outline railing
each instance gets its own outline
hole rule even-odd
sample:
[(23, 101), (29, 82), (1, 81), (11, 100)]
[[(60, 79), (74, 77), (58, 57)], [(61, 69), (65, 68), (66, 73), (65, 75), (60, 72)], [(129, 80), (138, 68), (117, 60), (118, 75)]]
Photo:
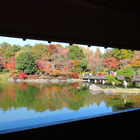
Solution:
[[(102, 80), (107, 80), (106, 76), (84, 76), (83, 79), (86, 78), (87, 80), (87, 78), (91, 79)], [(124, 80), (124, 76), (117, 76), (115, 77), (119, 80)], [(134, 80), (136, 81), (140, 81), (140, 76), (134, 76)]]

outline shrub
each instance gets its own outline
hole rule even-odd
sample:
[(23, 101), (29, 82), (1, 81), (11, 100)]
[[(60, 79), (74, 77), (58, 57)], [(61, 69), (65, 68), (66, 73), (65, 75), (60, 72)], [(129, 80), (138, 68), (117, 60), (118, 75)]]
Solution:
[(9, 70), (5, 69), (3, 69), (3, 72), (9, 72)]
[(77, 68), (76, 72), (79, 73), (83, 72), (83, 69), (81, 68)]
[(96, 71), (94, 70), (92, 74), (94, 77), (96, 75)]
[(99, 75), (100, 77), (104, 75), (102, 73), (98, 73), (98, 77)]
[(10, 72), (14, 74), (19, 74), (19, 73), (16, 69), (12, 71)]
[(9, 76), (12, 77), (15, 75), (15, 74), (14, 73)]
[(79, 78), (78, 74), (77, 73), (73, 73), (73, 78), (77, 78), (75, 79)]
[(26, 78), (26, 74), (22, 71), (22, 73), (20, 75), (21, 78), (24, 79)]

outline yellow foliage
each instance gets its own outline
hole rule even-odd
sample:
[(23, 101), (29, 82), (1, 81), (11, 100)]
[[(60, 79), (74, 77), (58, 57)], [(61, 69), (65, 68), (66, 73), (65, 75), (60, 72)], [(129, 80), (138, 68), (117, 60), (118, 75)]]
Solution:
[(74, 66), (75, 67), (79, 67), (81, 64), (82, 63), (78, 60), (74, 59), (72, 62), (72, 63)]
[(22, 50), (18, 52), (17, 52), (15, 56), (15, 58), (18, 57), (21, 52), (25, 52), (26, 51)]
[(132, 66), (134, 68), (139, 68), (140, 66), (140, 58), (136, 57), (135, 57), (133, 61), (132, 59), (130, 66)]
[(16, 74), (20, 74), (16, 69), (10, 72), (13, 74), (14, 72)]

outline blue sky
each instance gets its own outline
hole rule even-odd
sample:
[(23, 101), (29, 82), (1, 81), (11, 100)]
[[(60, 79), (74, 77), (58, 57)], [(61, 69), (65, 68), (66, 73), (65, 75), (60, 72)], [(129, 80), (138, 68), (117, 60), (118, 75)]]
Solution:
[[(22, 38), (5, 37), (1, 36), (0, 37), (0, 43), (6, 42), (12, 45), (16, 44), (22, 46), (27, 45), (25, 44), (29, 44), (33, 46), (34, 45), (37, 43), (37, 44), (42, 43), (43, 44), (47, 44), (45, 45), (49, 44), (48, 41), (34, 40), (28, 39), (25, 41), (24, 42)], [(69, 44), (69, 43), (55, 42), (51, 42), (51, 44), (58, 44), (58, 43), (63, 45), (63, 47), (70, 45)], [(88, 49), (95, 51), (94, 52), (96, 51), (97, 47), (98, 46), (92, 46)], [(103, 54), (105, 50), (104, 47), (99, 47), (98, 48), (100, 48), (100, 49)], [(86, 48), (88, 48), (88, 46), (87, 45), (75, 44)]]

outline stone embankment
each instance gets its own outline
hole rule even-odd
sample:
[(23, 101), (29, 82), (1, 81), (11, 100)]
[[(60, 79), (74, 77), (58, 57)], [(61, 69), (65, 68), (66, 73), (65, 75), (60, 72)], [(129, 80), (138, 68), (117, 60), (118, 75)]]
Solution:
[(32, 83), (55, 83), (64, 82), (71, 83), (78, 82), (81, 80), (79, 79), (17, 79), (9, 78), (11, 79), (7, 79), (7, 81), (15, 82), (19, 82)]

